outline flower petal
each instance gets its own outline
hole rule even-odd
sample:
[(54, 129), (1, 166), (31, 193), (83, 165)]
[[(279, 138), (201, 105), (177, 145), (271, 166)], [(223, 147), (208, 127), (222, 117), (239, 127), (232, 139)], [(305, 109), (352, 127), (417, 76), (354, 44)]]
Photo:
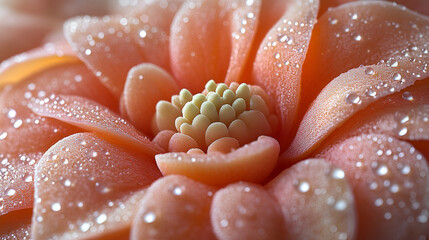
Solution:
[(20, 239), (25, 240), (30, 239), (31, 227), (32, 209), (25, 209), (27, 210), (15, 211), (6, 215), (0, 216), (0, 239), (5, 240)]
[(0, 67), (0, 88), (8, 84), (17, 83), (33, 75), (55, 66), (70, 64), (75, 64), (80, 62), (78, 58), (76, 58), (70, 47), (63, 43), (58, 43), (56, 44), (46, 44), (43, 48), (39, 48), (13, 57), (1, 62)]
[(173, 153), (159, 154), (155, 156), (156, 161), (159, 168), (164, 175), (178, 174), (183, 175), (206, 184), (217, 186), (223, 186), (229, 183), (239, 181), (261, 182), (269, 175), (276, 165), (278, 155), (280, 150), (278, 142), (274, 139), (270, 137), (261, 136), (255, 141), (249, 144), (225, 154), (220, 152), (205, 154), (179, 153)]
[[(429, 35), (428, 23), (429, 19), (423, 16), (389, 2), (380, 1), (366, 2), (359, 1), (345, 4), (326, 12), (318, 21), (314, 29), (303, 71), (302, 82), (302, 110), (306, 110), (324, 87), (335, 78), (341, 74), (364, 65), (370, 67), (374, 64), (381, 64), (386, 63), (401, 74), (404, 70), (417, 71), (413, 68), (421, 69), (429, 61), (427, 52)], [(368, 69), (368, 78), (377, 77), (377, 71), (373, 76)], [(419, 73), (423, 76), (428, 76), (428, 73)], [(416, 61), (411, 64), (407, 61)]]
[(224, 81), (228, 83), (241, 81), (240, 78), (246, 65), (247, 58), (250, 52), (252, 43), (256, 30), (261, 2), (258, 0), (247, 1), (241, 0), (225, 1), (198, 0), (196, 1), (186, 1), (178, 12), (171, 26), (171, 40), (170, 44), (171, 64), (174, 75), (181, 86), (186, 88), (195, 93), (201, 91), (208, 80), (213, 79), (218, 82)]
[(109, 109), (85, 98), (75, 96), (59, 95), (49, 99), (38, 99), (34, 100), (30, 107), (34, 112), (42, 116), (54, 118), (89, 131), (94, 131), (100, 134), (105, 138), (127, 147), (140, 151), (146, 154), (150, 157), (158, 153), (164, 152), (164, 150), (155, 143), (151, 143), (149, 139), (141, 134), (130, 124), (118, 116)]
[(423, 236), (429, 237), (429, 169), (425, 158), (408, 143), (383, 135), (364, 135), (353, 137), (329, 148), (318, 156), (327, 159), (344, 170), (348, 179), (352, 186), (358, 212), (358, 239), (416, 239)]
[(60, 141), (49, 149), (40, 160), (36, 168), (35, 177), (35, 204), (32, 225), (32, 235), (33, 239), (94, 237), (121, 230), (130, 226), (138, 201), (143, 195), (142, 189), (160, 176), (155, 164), (149, 159), (136, 152), (132, 152), (110, 143), (91, 133), (82, 133), (70, 136)]
[(254, 64), (254, 83), (264, 88), (268, 95), (272, 96), (276, 106), (276, 110), (280, 119), (282, 128), (281, 133), (281, 143), (287, 142), (291, 140), (290, 132), (293, 124), (297, 116), (300, 93), (300, 82), (303, 64), (314, 24), (316, 20), (319, 1), (310, 0), (302, 1), (295, 0), (286, 5), (283, 16), (271, 29), (260, 46)]
[(102, 18), (90, 17), (80, 17), (69, 20), (65, 25), (64, 30), (67, 39), (77, 52), (78, 55), (101, 80), (115, 95), (118, 99), (122, 92), (128, 71), (134, 66), (143, 62), (151, 62), (165, 69), (169, 69), (169, 60), (168, 39), (170, 28), (170, 24), (174, 16), (182, 1), (176, 0), (174, 1), (169, 1), (166, 6), (158, 1), (151, 1), (147, 4), (140, 1), (140, 5), (136, 7), (136, 11), (129, 17), (110, 16), (106, 16)]
[(211, 217), (214, 230), (218, 239), (270, 239), (285, 239), (285, 231), (283, 217), (281, 213), (280, 207), (277, 202), (273, 199), (263, 187), (250, 183), (240, 182), (228, 186), (216, 192), (213, 201), (211, 211)]
[(288, 239), (353, 239), (356, 228), (355, 203), (351, 189), (342, 170), (323, 160), (317, 159), (310, 159), (298, 163), (290, 168), (285, 170), (273, 180), (266, 185), (267, 190), (273, 195), (280, 205), (284, 216), (285, 224), (288, 234)]
[(429, 79), (426, 79), (398, 93), (390, 95), (371, 104), (365, 109), (358, 114), (353, 116), (349, 119), (339, 128), (334, 131), (322, 144), (316, 151), (320, 151), (329, 146), (342, 141), (350, 137), (364, 134), (382, 134), (404, 140), (420, 141), (424, 142), (429, 140), (429, 107), (427, 103), (429, 102)]
[[(32, 96), (47, 97), (54, 93), (67, 93), (90, 97), (106, 105), (115, 106), (112, 102), (110, 94), (86, 68), (82, 63), (63, 62), (59, 60), (60, 65), (44, 66), (38, 66), (37, 73), (23, 79), (17, 78), (18, 82), (13, 85), (7, 85), (1, 90), (0, 97), (0, 134), (0, 167), (1, 171), (0, 182), (0, 215), (15, 210), (33, 207), (33, 185), (34, 167), (42, 155), (52, 144), (65, 137), (79, 131), (79, 129), (69, 125), (53, 119), (48, 119), (34, 114), (27, 106)], [(30, 56), (19, 67), (29, 66), (29, 71), (36, 70), (32, 64), (38, 65), (37, 61), (44, 61), (40, 59), (29, 60)], [(17, 65), (9, 65), (12, 69), (21, 63), (14, 63)], [(42, 58), (48, 53), (40, 53)], [(7, 77), (0, 73), (0, 78)]]
[(177, 94), (180, 90), (173, 78), (164, 70), (152, 64), (141, 64), (132, 68), (129, 73), (124, 88), (123, 98), (126, 115), (130, 120), (131, 123), (138, 129), (149, 135), (151, 134), (151, 125), (154, 114), (156, 110), (156, 104), (161, 100), (168, 100), (172, 95)]
[(210, 219), (210, 208), (212, 199), (213, 189), (207, 186), (189, 179), (185, 177), (177, 175), (178, 176), (170, 176), (162, 178), (152, 184), (148, 190), (140, 205), (140, 208), (135, 218), (132, 226), (131, 239), (215, 239), (211, 226)]

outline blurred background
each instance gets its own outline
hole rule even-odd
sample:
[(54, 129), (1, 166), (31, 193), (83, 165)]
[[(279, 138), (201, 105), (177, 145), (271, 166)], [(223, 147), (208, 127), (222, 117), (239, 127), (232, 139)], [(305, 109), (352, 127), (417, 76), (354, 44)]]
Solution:
[(82, 15), (103, 15), (115, 12), (122, 6), (130, 4), (131, 0), (0, 0), (0, 62), (12, 56), (39, 46), (46, 42), (52, 41), (61, 40), (62, 36), (62, 26), (65, 20), (73, 16)]

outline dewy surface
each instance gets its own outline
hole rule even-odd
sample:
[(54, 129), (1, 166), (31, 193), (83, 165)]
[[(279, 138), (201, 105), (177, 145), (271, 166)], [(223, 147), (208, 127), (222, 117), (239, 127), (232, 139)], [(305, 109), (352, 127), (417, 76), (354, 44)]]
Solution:
[(272, 108), (266, 92), (257, 86), (252, 86), (245, 84), (232, 83), (229, 87), (223, 83), (216, 84), (212, 79), (206, 84), (204, 92), (193, 95), (186, 89), (182, 89), (179, 94), (172, 97), (171, 102), (163, 101), (158, 102), (153, 124), (153, 130), (155, 133), (165, 130), (170, 130), (176, 132), (170, 141), (169, 150), (182, 152), (186, 152), (189, 150), (198, 151), (197, 148), (205, 152), (212, 149), (225, 153), (256, 140), (261, 135), (272, 136), (275, 131), (278, 127), (278, 119), (272, 112)]

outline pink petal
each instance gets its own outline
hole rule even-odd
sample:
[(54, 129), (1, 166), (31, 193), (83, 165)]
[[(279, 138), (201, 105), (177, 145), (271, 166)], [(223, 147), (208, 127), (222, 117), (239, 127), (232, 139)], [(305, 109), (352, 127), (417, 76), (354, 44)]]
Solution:
[(27, 210), (15, 211), (6, 215), (0, 216), (0, 239), (5, 240), (11, 240), (20, 239), (24, 240), (31, 239), (30, 234), (31, 236), (31, 227), (32, 209), (25, 209)]
[(35, 204), (32, 225), (32, 235), (33, 239), (92, 237), (105, 235), (114, 232), (129, 228), (139, 202), (143, 195), (142, 189), (161, 176), (155, 164), (149, 159), (136, 152), (132, 152), (110, 143), (91, 133), (82, 133), (70, 136), (60, 141), (49, 149), (37, 164), (35, 175)]
[(180, 90), (172, 77), (164, 70), (152, 64), (140, 64), (130, 70), (125, 84), (123, 96), (124, 105), (126, 114), (132, 124), (138, 129), (149, 135), (151, 134), (151, 127), (153, 116), (155, 113), (157, 103), (161, 100), (169, 100), (174, 94), (178, 94), (179, 90)]
[(130, 124), (118, 116), (109, 109), (98, 104), (90, 100), (80, 97), (74, 96), (60, 95), (44, 99), (38, 99), (34, 100), (30, 107), (34, 112), (42, 116), (54, 118), (59, 120), (84, 129), (88, 131), (94, 131), (100, 134), (105, 138), (127, 147), (140, 151), (150, 156), (163, 152), (163, 149), (156, 144), (151, 142), (148, 138), (142, 135)]
[[(0, 186), (0, 215), (15, 210), (33, 207), (33, 180), (34, 166), (45, 151), (53, 144), (59, 140), (80, 130), (54, 119), (48, 119), (34, 114), (27, 106), (32, 96), (47, 97), (54, 93), (68, 93), (91, 97), (107, 105), (114, 106), (111, 100), (111, 96), (108, 92), (88, 70), (81, 63), (61, 62), (60, 57), (50, 56), (52, 60), (56, 58), (57, 64), (53, 60), (50, 65), (38, 64), (45, 61), (44, 57), (50, 55), (45, 48), (43, 51), (33, 53), (21, 63), (15, 63), (11, 65), (0, 74), (0, 79), (9, 79), (10, 72), (22, 67), (38, 72), (22, 79), (17, 78), (18, 82), (13, 85), (9, 85), (3, 88), (0, 94), (0, 109), (4, 110), (0, 114), (0, 167), (1, 171)], [(35, 53), (40, 54), (39, 58), (33, 58)]]
[[(303, 79), (303, 110), (317, 96), (304, 116), (295, 138), (282, 159), (294, 159), (301, 158), (310, 152), (328, 135), (347, 119), (358, 111), (365, 108), (371, 103), (380, 98), (402, 90), (407, 87), (413, 85), (416, 80), (424, 79), (429, 76), (426, 65), (429, 61), (428, 47), (429, 33), (426, 27), (429, 23), (428, 19), (390, 3), (382, 2), (373, 2), (361, 3), (357, 2), (344, 5), (326, 13), (320, 20), (314, 31), (314, 42), (312, 41), (306, 63), (307, 67)], [(393, 21), (399, 25), (386, 24)], [(345, 28), (349, 28), (348, 32), (344, 32)], [(367, 66), (357, 67), (362, 64)]]
[(261, 136), (258, 140), (228, 153), (224, 153), (218, 152), (206, 154), (180, 153), (173, 153), (159, 154), (155, 156), (156, 161), (159, 168), (164, 175), (178, 174), (183, 175), (206, 184), (217, 186), (223, 186), (229, 183), (240, 181), (261, 182), (268, 176), (275, 167), (280, 149), (277, 141), (271, 137)]
[(176, 12), (182, 1), (177, 0), (175, 1), (169, 1), (166, 7), (158, 1), (151, 1), (151, 3), (138, 6), (136, 11), (130, 17), (106, 16), (102, 18), (90, 17), (82, 17), (69, 20), (65, 25), (64, 29), (66, 37), (73, 47), (77, 51), (78, 55), (101, 80), (115, 95), (118, 99), (122, 92), (128, 71), (134, 66), (143, 62), (151, 62), (165, 69), (169, 69), (169, 53), (168, 47), (170, 24)]
[[(407, 70), (421, 75), (420, 80), (429, 74), (421, 72), (423, 65), (428, 62), (429, 55), (425, 51), (428, 47), (429, 32), (427, 28), (429, 20), (425, 17), (388, 2), (377, 1), (369, 2), (359, 2), (345, 4), (326, 12), (318, 21), (314, 29), (303, 71), (302, 82), (302, 110), (306, 110), (324, 87), (339, 75), (363, 65), (368, 67), (377, 64), (392, 66), (392, 71), (396, 70), (400, 74)], [(375, 73), (371, 78), (379, 78)], [(413, 59), (417, 60), (412, 63), (407, 62)], [(400, 64), (395, 68), (396, 61)]]
[(178, 175), (165, 177), (160, 179), (151, 185), (141, 203), (140, 208), (135, 218), (132, 226), (131, 239), (215, 239), (211, 226), (210, 219), (210, 208), (212, 199), (213, 189), (207, 186), (184, 177)]
[(171, 64), (174, 75), (180, 85), (195, 93), (201, 91), (208, 80), (213, 79), (217, 82), (224, 81), (228, 83), (241, 81), (241, 76), (246, 65), (247, 58), (250, 52), (251, 46), (257, 27), (261, 2), (259, 0), (249, 1), (240, 1), (236, 0), (232, 1), (220, 0), (222, 1), (199, 0), (197, 1), (187, 1), (178, 12), (171, 26), (171, 40), (170, 44)]
[(362, 135), (348, 139), (327, 149), (319, 156), (327, 159), (334, 164), (344, 169), (347, 178), (352, 186), (358, 212), (358, 239), (416, 239), (424, 236), (429, 238), (429, 169), (425, 158), (408, 143), (383, 135)]
[(423, 143), (429, 141), (429, 109), (427, 104), (429, 101), (429, 79), (417, 82), (416, 84), (398, 93), (393, 94), (371, 104), (365, 109), (358, 114), (353, 116), (344, 123), (343, 126), (335, 130), (327, 139), (323, 141), (322, 146), (317, 149), (319, 152), (328, 146), (338, 143), (350, 137), (360, 135), (363, 133), (368, 134), (382, 134), (404, 140), (421, 141)]
[(279, 239), (285, 239), (285, 227), (279, 204), (272, 198), (264, 188), (258, 185), (243, 182), (239, 182), (228, 186), (216, 192), (213, 201), (211, 211), (211, 217), (214, 230), (218, 239)]
[(342, 170), (322, 160), (316, 159), (311, 159), (300, 162), (279, 174), (276, 178), (266, 185), (267, 190), (273, 195), (280, 205), (284, 216), (285, 226), (288, 233), (287, 239), (353, 239), (356, 227), (355, 206), (353, 195), (349, 185)]
[(319, 1), (299, 1), (297, 0), (287, 4), (282, 17), (271, 29), (260, 46), (254, 64), (254, 82), (265, 89), (270, 96), (273, 97), (282, 128), (281, 133), (282, 138), (281, 140), (282, 144), (291, 140), (290, 132), (293, 124), (297, 116), (298, 104), (300, 97), (300, 82), (303, 64), (314, 24), (316, 20)]

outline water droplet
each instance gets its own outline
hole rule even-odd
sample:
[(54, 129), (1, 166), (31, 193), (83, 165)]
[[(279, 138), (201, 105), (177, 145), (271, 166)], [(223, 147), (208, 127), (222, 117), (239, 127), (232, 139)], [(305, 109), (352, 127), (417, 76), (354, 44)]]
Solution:
[(7, 114), (8, 118), (12, 118), (16, 117), (16, 111), (14, 109), (10, 109)]
[(154, 212), (150, 211), (146, 213), (143, 218), (144, 220), (144, 222), (148, 223), (152, 223), (156, 220), (156, 216)]
[(282, 42), (286, 42), (288, 40), (288, 36), (286, 35), (283, 35), (279, 36), (279, 41)]
[(361, 99), (360, 98), (357, 94), (358, 93), (352, 92), (347, 94), (345, 99), (348, 104), (359, 104), (361, 103)]
[(297, 187), (297, 190), (303, 193), (305, 193), (309, 191), (310, 190), (310, 186), (308, 182), (304, 181), (297, 181), (293, 184)]
[(371, 67), (366, 67), (365, 70), (365, 74), (368, 75), (374, 75), (375, 72), (373, 68)]
[(402, 78), (401, 74), (397, 73), (393, 74), (393, 80), (398, 81), (402, 79)]
[(411, 170), (410, 166), (407, 165), (405, 166), (401, 169), (401, 173), (405, 175), (409, 174), (411, 171)]
[(71, 186), (71, 181), (68, 179), (67, 178), (64, 182), (64, 185), (67, 187)]
[(361, 41), (362, 40), (362, 36), (360, 35), (358, 35), (354, 37), (354, 40), (357, 41)]
[(147, 32), (145, 30), (141, 30), (139, 33), (139, 35), (141, 38), (145, 38), (147, 36)]
[(405, 127), (401, 128), (398, 132), (398, 136), (405, 136), (406, 135), (408, 131), (407, 127)]
[(96, 222), (99, 224), (100, 224), (104, 223), (107, 219), (107, 218), (106, 214), (102, 214), (100, 215), (96, 218)]
[(276, 58), (274, 59), (279, 59), (280, 57), (280, 53), (275, 53), (274, 57)]
[(54, 203), (51, 205), (51, 209), (56, 212), (60, 211), (61, 209), (61, 204), (57, 202), (58, 203)]
[(386, 212), (384, 215), (384, 217), (387, 221), (388, 220), (392, 218), (392, 214), (390, 212)]
[(330, 22), (331, 25), (336, 25), (338, 22), (338, 20), (336, 19), (332, 19)]
[(393, 184), (390, 189), (390, 190), (392, 193), (396, 193), (399, 192), (399, 186), (397, 184)]
[(90, 228), (91, 227), (90, 223), (86, 222), (84, 223), (80, 226), (80, 230), (83, 232), (87, 232)]
[(8, 196), (14, 196), (16, 194), (16, 190), (12, 188), (9, 188), (5, 190), (5, 194)]
[(375, 206), (380, 207), (382, 204), (383, 206), (383, 200), (380, 198), (379, 198), (375, 200), (374, 204)]
[(13, 125), (14, 128), (19, 128), (23, 123), (24, 122), (20, 119), (18, 119), (18, 121), (17, 119)]
[(345, 210), (347, 207), (347, 203), (346, 201), (341, 199), (342, 200), (338, 200), (335, 204), (335, 206), (334, 206), (336, 210), (341, 211)]
[(0, 140), (4, 140), (7, 136), (8, 135), (7, 132), (2, 132), (4, 133), (0, 134)]
[(383, 176), (387, 174), (388, 173), (388, 169), (387, 166), (383, 165), (381, 165), (377, 170), (377, 174), (381, 176)]
[(227, 227), (229, 224), (228, 220), (224, 219), (223, 219), (220, 221), (220, 225), (223, 227)]
[(338, 168), (336, 168), (332, 171), (331, 176), (335, 179), (344, 179), (345, 175), (344, 171)]
[(405, 92), (402, 94), (402, 98), (409, 101), (414, 101), (414, 98), (410, 92)]
[(85, 51), (85, 55), (89, 56), (90, 54), (91, 56), (92, 51), (90, 49), (86, 49)]

